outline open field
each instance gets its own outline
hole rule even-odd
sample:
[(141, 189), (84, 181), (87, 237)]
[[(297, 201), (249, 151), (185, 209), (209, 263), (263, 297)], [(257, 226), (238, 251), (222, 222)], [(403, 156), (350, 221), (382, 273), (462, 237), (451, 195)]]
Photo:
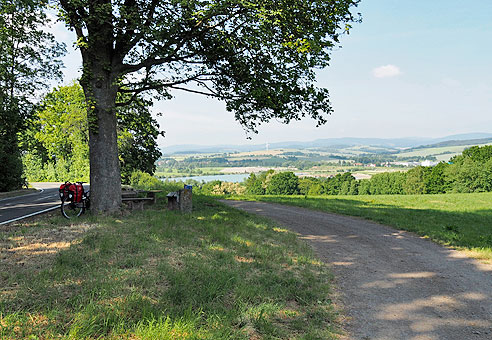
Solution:
[(492, 260), (492, 193), (473, 193), (471, 194), (412, 195), (378, 195), (306, 197), (302, 196), (261, 196), (235, 197), (239, 199), (254, 200), (294, 205), (319, 210), (360, 217), (371, 220), (403, 230), (411, 231), (445, 245), (469, 251), (471, 256), (488, 260)]
[(259, 173), (264, 172), (269, 170), (282, 171), (294, 171), (298, 169), (287, 168), (283, 167), (284, 168), (274, 167), (230, 167), (228, 168), (223, 168), (220, 172), (224, 174), (229, 174), (248, 173), (246, 174), (255, 173)]
[(425, 160), (442, 161), (446, 162), (452, 157), (461, 154), (465, 149), (475, 145), (484, 146), (491, 139), (477, 139), (475, 144), (471, 144), (474, 140), (462, 141), (451, 141), (411, 148), (384, 146), (358, 145), (337, 145), (315, 148), (281, 148), (244, 152), (235, 152), (198, 154), (191, 152), (189, 154), (181, 153), (173, 155), (168, 155), (157, 162), (158, 177), (175, 177), (203, 175), (214, 175), (222, 173), (236, 173), (255, 172), (247, 169), (291, 169), (305, 176), (326, 177), (347, 171), (355, 174), (359, 174), (358, 178), (367, 177), (380, 172), (395, 171), (405, 171), (410, 168), (402, 169), (402, 162), (408, 162), (411, 168), (420, 164)]
[(275, 149), (271, 149), (273, 150), (261, 150), (248, 152), (232, 153), (228, 155), (228, 159), (233, 160), (241, 160), (245, 159), (262, 157), (283, 155), (282, 154), (285, 152), (294, 151), (296, 150)]
[(330, 339), (337, 333), (336, 318), (330, 298), (331, 273), (313, 256), (311, 249), (298, 241), (295, 235), (265, 220), (234, 210), (207, 198), (195, 196), (194, 213), (188, 215), (156, 209), (113, 217), (85, 217), (71, 223), (56, 215), (2, 228), (0, 236), (0, 339), (221, 339)]
[(356, 177), (360, 174), (368, 176), (361, 176), (364, 178), (369, 178), (376, 174), (385, 172), (389, 172), (408, 171), (409, 168), (405, 168), (397, 167), (399, 168), (381, 167), (366, 167), (346, 165), (345, 166), (335, 165), (325, 165), (305, 170), (300, 171), (301, 174), (305, 176), (320, 177), (325, 177), (334, 176), (340, 173), (342, 174), (346, 172), (349, 172)]
[[(454, 156), (462, 153), (466, 149), (476, 145), (474, 143), (473, 145), (457, 146), (451, 146), (431, 148), (426, 148), (413, 150), (406, 152), (402, 152), (397, 154), (398, 158), (415, 157), (423, 157), (432, 156), (436, 157), (440, 161), (447, 161)], [(491, 145), (490, 144), (477, 144), (481, 147), (485, 145)]]

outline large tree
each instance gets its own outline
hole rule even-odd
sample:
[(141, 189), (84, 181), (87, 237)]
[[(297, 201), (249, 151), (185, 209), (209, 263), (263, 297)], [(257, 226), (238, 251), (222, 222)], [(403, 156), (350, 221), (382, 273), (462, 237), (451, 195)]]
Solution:
[(49, 21), (44, 11), (47, 2), (42, 0), (9, 0), (0, 2), (0, 165), (0, 191), (6, 191), (20, 188), (23, 182), (21, 162), (17, 134), (22, 131), (26, 118), (33, 112), (33, 108), (37, 100), (36, 95), (48, 86), (47, 80), (61, 76), (59, 70), (61, 65), (57, 58), (64, 52), (64, 46), (55, 42), (54, 37), (44, 30)]
[(214, 97), (225, 101), (227, 110), (234, 112), (236, 118), (248, 131), (255, 131), (258, 124), (276, 118), (287, 123), (308, 116), (323, 124), (332, 110), (327, 90), (315, 87), (315, 69), (327, 66), (330, 60), (329, 51), (339, 43), (339, 36), (348, 30), (355, 19), (351, 12), (360, 0), (111, 0), (59, 0), (62, 15), (70, 27), (75, 31), (83, 62), (83, 75), (81, 81), (88, 102), (91, 178), (93, 205), (98, 212), (117, 210), (121, 202), (120, 187), (120, 172), (117, 147), (116, 99), (119, 93), (130, 94), (129, 102), (137, 95), (145, 91), (154, 91), (153, 95), (162, 98), (170, 98), (172, 90), (181, 90)]

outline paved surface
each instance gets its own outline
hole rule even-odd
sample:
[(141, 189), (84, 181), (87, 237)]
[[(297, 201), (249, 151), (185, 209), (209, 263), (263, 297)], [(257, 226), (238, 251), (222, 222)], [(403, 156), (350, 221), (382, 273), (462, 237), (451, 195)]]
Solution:
[(479, 340), (492, 339), (492, 266), (466, 257), (462, 253), (445, 248), (409, 233), (400, 231), (361, 219), (288, 206), (258, 202), (222, 201), (231, 206), (274, 219), (297, 233), (311, 244), (322, 260), (331, 265), (336, 278), (336, 284), (347, 320), (346, 325), (348, 339), (379, 340), (436, 340)]
[(0, 201), (0, 225), (27, 216), (31, 216), (40, 212), (60, 206), (60, 200), (58, 196), (58, 189), (61, 183), (30, 183), (33, 187), (39, 190), (37, 193), (2, 199)]

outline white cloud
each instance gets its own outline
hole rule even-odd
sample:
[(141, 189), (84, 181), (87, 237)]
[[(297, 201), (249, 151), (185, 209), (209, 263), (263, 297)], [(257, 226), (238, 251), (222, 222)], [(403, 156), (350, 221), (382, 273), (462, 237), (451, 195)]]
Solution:
[(390, 64), (388, 65), (382, 66), (375, 68), (372, 72), (374, 77), (379, 78), (395, 77), (401, 74), (399, 67)]

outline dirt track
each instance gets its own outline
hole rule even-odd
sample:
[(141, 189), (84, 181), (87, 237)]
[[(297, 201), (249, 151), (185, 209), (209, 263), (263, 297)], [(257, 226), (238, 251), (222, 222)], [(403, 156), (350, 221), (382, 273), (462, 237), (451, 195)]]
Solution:
[(336, 283), (347, 319), (346, 328), (349, 339), (378, 340), (419, 340), (428, 339), (457, 340), (492, 339), (492, 266), (469, 258), (459, 252), (447, 249), (411, 234), (357, 218), (307, 210), (302, 208), (257, 202), (222, 201), (231, 206), (274, 219), (299, 234), (313, 246), (320, 258), (330, 265), (336, 277)]

